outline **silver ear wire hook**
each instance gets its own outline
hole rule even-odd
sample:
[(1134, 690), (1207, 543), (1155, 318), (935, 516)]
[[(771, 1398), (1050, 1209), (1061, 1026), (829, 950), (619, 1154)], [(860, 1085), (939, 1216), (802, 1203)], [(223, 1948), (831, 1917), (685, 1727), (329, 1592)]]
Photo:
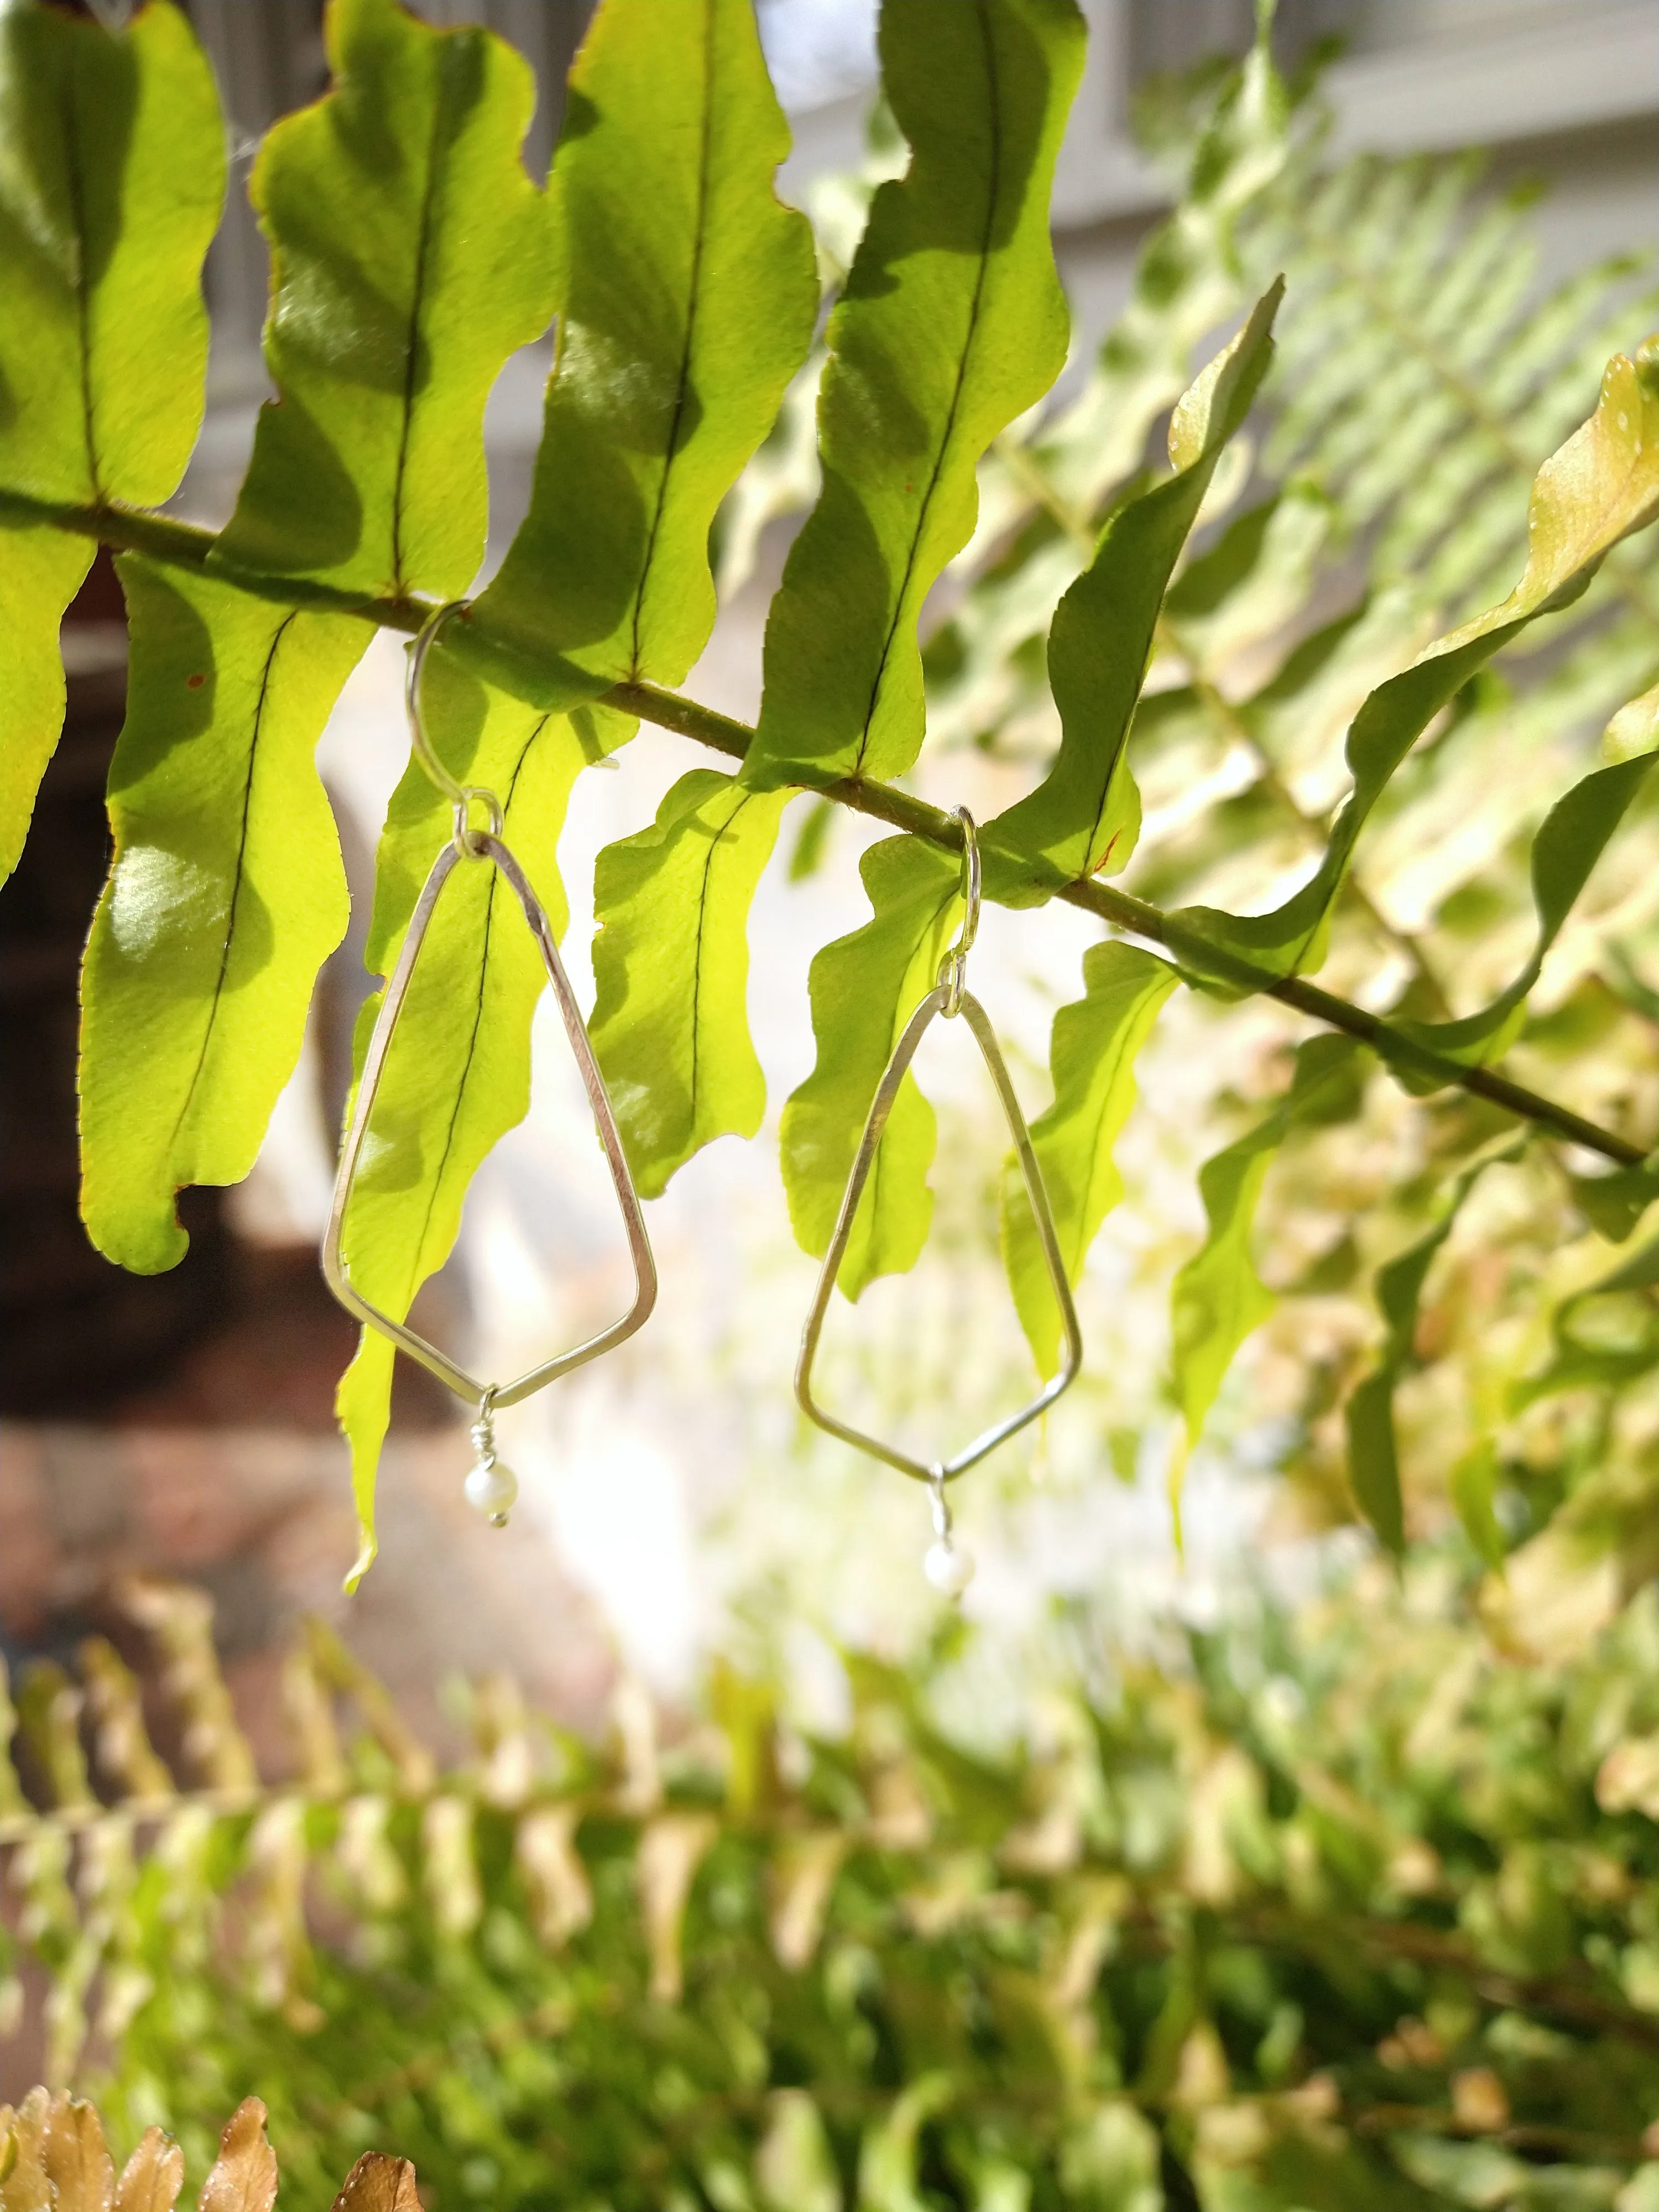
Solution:
[(480, 833), (471, 828), (470, 808), (473, 801), (484, 805), (489, 817), (489, 836), (500, 839), (504, 829), (504, 810), (496, 794), (486, 787), (462, 784), (452, 775), (435, 750), (426, 728), (422, 702), (422, 688), (426, 659), (446, 623), (453, 616), (467, 614), (471, 602), (459, 599), (441, 605), (425, 621), (410, 651), (405, 681), (405, 703), (412, 749), (428, 777), (452, 803), (453, 842), (463, 857), (477, 859), (486, 856)]
[(962, 885), (965, 906), (964, 918), (957, 941), (942, 959), (935, 981), (947, 994), (939, 1012), (947, 1018), (954, 1018), (961, 1008), (965, 985), (967, 956), (976, 939), (981, 903), (981, 865), (975, 824), (969, 809), (959, 805), (952, 811), (963, 828), (963, 841)]
[[(641, 1328), (653, 1308), (658, 1282), (648, 1236), (610, 1099), (546, 912), (502, 836), (505, 811), (492, 790), (457, 781), (433, 748), (422, 712), (421, 689), (426, 656), (447, 620), (469, 605), (457, 600), (438, 609), (423, 625), (410, 653), (405, 690), (411, 749), (431, 780), (453, 805), (453, 836), (440, 851), (414, 907), (374, 1025), (344, 1133), (322, 1249), (322, 1268), (330, 1290), (348, 1311), (383, 1334), (477, 1410), (471, 1432), (477, 1461), (465, 1483), (467, 1499), (495, 1526), (504, 1525), (518, 1490), (517, 1480), (495, 1452), (495, 1413), (619, 1345)], [(584, 1085), (623, 1222), (635, 1274), (635, 1295), (629, 1310), (599, 1334), (505, 1383), (486, 1382), (472, 1375), (411, 1328), (377, 1307), (352, 1284), (343, 1246), (347, 1212), (398, 1022), (407, 1001), (419, 955), (447, 881), (462, 862), (491, 862), (515, 896), (542, 957)], [(469, 810), (476, 801), (489, 811), (489, 828), (473, 828)]]

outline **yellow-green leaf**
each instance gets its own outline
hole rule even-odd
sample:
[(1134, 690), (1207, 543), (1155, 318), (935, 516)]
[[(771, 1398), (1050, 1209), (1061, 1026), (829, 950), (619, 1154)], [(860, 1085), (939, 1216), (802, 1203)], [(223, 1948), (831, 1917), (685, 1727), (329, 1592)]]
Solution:
[(63, 615), (85, 578), (95, 550), (94, 542), (45, 526), (0, 528), (0, 883), (14, 870), (26, 839), (40, 784), (62, 731), (66, 694), (58, 633)]
[(229, 565), (370, 595), (457, 594), (470, 583), (484, 550), (487, 501), (483, 434), (483, 403), (507, 356), (544, 330), (553, 307), (554, 260), (544, 197), (526, 176), (518, 155), (535, 98), (530, 70), (507, 44), (478, 27), (434, 31), (393, 0), (331, 0), (325, 28), (335, 84), (325, 98), (280, 121), (266, 134), (250, 186), (272, 254), (272, 293), (264, 352), (279, 397), (261, 410), (249, 475), (216, 557)]
[(524, 665), (516, 679), (532, 696), (552, 698), (545, 661), (554, 650), (599, 686), (628, 677), (678, 684), (702, 649), (714, 616), (708, 537), (719, 502), (769, 429), (811, 340), (819, 295), (809, 223), (776, 200), (773, 179), (790, 138), (765, 70), (750, 0), (604, 0), (571, 74), (568, 114), (553, 167), (551, 192), (560, 253), (559, 342), (530, 508), (498, 576), (479, 601), (475, 636)]
[(988, 825), (983, 836), (989, 884), (994, 896), (1036, 898), (1031, 875), (1053, 884), (1122, 869), (1132, 854), (1139, 830), (1139, 797), (1125, 761), (1129, 727), (1150, 661), (1164, 594), (1224, 448), (1242, 424), (1272, 358), (1271, 327), (1283, 290), (1281, 283), (1268, 291), (1233, 341), (1215, 357), (1176, 408), (1168, 440), (1174, 475), (1120, 508), (1106, 524), (1092, 563), (1060, 599), (1049, 635), (1047, 665), (1063, 734), (1054, 764), (1037, 788)]
[[(0, 12), (0, 514), (8, 492), (40, 502), (85, 507), (107, 501), (158, 503), (175, 489), (201, 425), (208, 335), (199, 274), (224, 194), (224, 138), (210, 72), (184, 16), (168, 0), (149, 0), (120, 34), (33, 0), (7, 0)], [(0, 530), (0, 881), (16, 865), (41, 777), (61, 732), (64, 700), (58, 626), (92, 561), (93, 542), (36, 525), (19, 508)]]
[(885, 95), (913, 153), (906, 176), (881, 185), (830, 327), (819, 416), (823, 489), (793, 548), (767, 629), (764, 702), (746, 775), (756, 783), (902, 774), (922, 741), (925, 706), (915, 623), (929, 589), (974, 528), (976, 464), (994, 437), (1047, 391), (1064, 361), (1067, 319), (1049, 246), (1048, 202), (1053, 165), (1082, 60), (1082, 25), (1071, 0), (908, 0), (882, 13), (880, 39)]
[(698, 769), (681, 779), (665, 798), (652, 827), (603, 850), (595, 866), (595, 1003), (591, 1033), (636, 1182), (643, 1195), (655, 1196), (696, 1149), (726, 1133), (753, 1136), (764, 1112), (765, 1085), (746, 1025), (747, 915), (756, 884), (775, 844), (787, 793), (755, 793), (718, 770)]
[[(810, 990), (817, 1054), (815, 1068), (785, 1106), (781, 1136), (783, 1171), (793, 1230), (804, 1250), (820, 1256), (828, 1246), (862, 1127), (887, 1061), (908, 1017), (933, 984), (961, 909), (959, 862), (915, 837), (883, 841), (866, 852), (860, 872), (875, 913), (870, 923), (821, 950), (811, 964)], [(935, 1145), (935, 1115), (911, 1075), (905, 1076), (866, 1182), (838, 1279), (848, 1297), (855, 1298), (878, 1274), (905, 1272), (914, 1265), (927, 1241), (933, 1202), (926, 1181)]]
[(1250, 1248), (1255, 1213), (1268, 1168), (1292, 1126), (1314, 1117), (1328, 1118), (1347, 1107), (1357, 1079), (1358, 1046), (1346, 1036), (1328, 1035), (1312, 1038), (1298, 1048), (1291, 1085), (1283, 1098), (1254, 1128), (1205, 1164), (1198, 1179), (1208, 1227), (1205, 1243), (1176, 1276), (1172, 1291), (1172, 1328), (1175, 1395), (1184, 1420), (1188, 1450), (1194, 1446), (1239, 1345), (1271, 1312), (1275, 1300), (1256, 1272)]
[(8, 0), (0, 11), (0, 487), (46, 502), (159, 504), (175, 489), (200, 428), (208, 336), (199, 272), (224, 197), (224, 136), (210, 71), (185, 16), (169, 0), (147, 0), (119, 33), (33, 0)]
[[(1364, 823), (1396, 769), (1435, 717), (1491, 658), (1538, 617), (1571, 604), (1587, 588), (1603, 557), (1620, 538), (1651, 522), (1659, 509), (1659, 339), (1653, 339), (1632, 359), (1616, 355), (1607, 368), (1596, 411), (1538, 471), (1528, 513), (1529, 551), (1522, 578), (1505, 600), (1431, 645), (1412, 665), (1371, 693), (1351, 726), (1346, 753), (1353, 786), (1335, 822), (1322, 860), (1307, 884), (1269, 915), (1243, 917), (1206, 908), (1186, 908), (1173, 917), (1182, 957), (1200, 966), (1207, 943), (1279, 974), (1319, 965), (1334, 904)], [(1237, 980), (1223, 963), (1214, 969), (1224, 981)]]
[[(1471, 1190), (1488, 1166), (1519, 1157), (1525, 1137), (1476, 1162), (1455, 1179), (1437, 1218), (1425, 1233), (1376, 1272), (1376, 1295), (1387, 1334), (1378, 1363), (1352, 1392), (1345, 1409), (1351, 1486), (1362, 1513), (1387, 1548), (1398, 1557), (1405, 1546), (1404, 1511), (1394, 1421), (1394, 1392), (1413, 1358), (1420, 1297), (1432, 1261), (1448, 1237)], [(1472, 1461), (1468, 1473), (1473, 1482), (1478, 1464)]]
[(171, 1267), (187, 1245), (173, 1203), (179, 1188), (238, 1181), (252, 1166), (276, 1098), (295, 1066), (317, 969), (344, 935), (349, 904), (337, 833), (313, 755), (340, 687), (369, 641), (369, 626), (349, 615), (283, 609), (211, 577), (125, 555), (119, 564), (133, 633), (128, 708), (108, 784), (116, 858), (93, 923), (84, 970), (81, 1083), (84, 1214), (92, 1240), (110, 1257), (142, 1273)]
[(1579, 781), (1550, 809), (1534, 841), (1530, 866), (1537, 928), (1533, 952), (1512, 983), (1480, 1012), (1459, 1020), (1435, 1024), (1400, 1020), (1394, 1025), (1444, 1057), (1481, 1065), (1503, 1053), (1525, 1020), (1527, 999), (1541, 974), (1543, 963), (1599, 860), (1648, 779), (1659, 750), (1659, 684), (1622, 708), (1609, 726), (1608, 741), (1628, 753)]
[[(1030, 1127), (1067, 1279), (1076, 1285), (1101, 1222), (1122, 1194), (1123, 1182), (1113, 1161), (1113, 1146), (1134, 1102), (1134, 1061), (1178, 977), (1168, 963), (1136, 947), (1109, 940), (1091, 948), (1084, 960), (1085, 996), (1057, 1013), (1050, 1039), (1054, 1103)], [(1002, 1208), (1003, 1251), (1017, 1310), (1042, 1376), (1054, 1374), (1059, 1365), (1060, 1317), (1017, 1161), (1011, 1159), (1005, 1175)]]

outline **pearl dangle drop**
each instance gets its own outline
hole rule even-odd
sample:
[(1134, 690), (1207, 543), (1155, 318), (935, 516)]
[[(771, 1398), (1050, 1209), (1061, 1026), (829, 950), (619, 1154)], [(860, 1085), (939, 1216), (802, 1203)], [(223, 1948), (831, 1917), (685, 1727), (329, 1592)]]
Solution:
[(923, 1573), (932, 1587), (945, 1596), (958, 1601), (973, 1580), (976, 1566), (970, 1551), (953, 1540), (952, 1519), (945, 1496), (943, 1473), (936, 1468), (929, 1477), (929, 1491), (936, 1540), (928, 1548), (923, 1559)]
[(495, 1528), (505, 1527), (519, 1492), (518, 1480), (509, 1468), (497, 1457), (494, 1443), (493, 1389), (481, 1401), (478, 1419), (470, 1431), (477, 1461), (465, 1480), (464, 1491), (467, 1501)]

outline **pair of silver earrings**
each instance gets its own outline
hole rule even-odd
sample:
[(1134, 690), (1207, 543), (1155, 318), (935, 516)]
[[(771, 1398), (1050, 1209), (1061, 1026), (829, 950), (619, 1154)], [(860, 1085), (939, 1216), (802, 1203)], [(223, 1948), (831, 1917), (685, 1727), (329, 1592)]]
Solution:
[[(494, 792), (456, 781), (429, 743), (420, 695), (426, 658), (446, 622), (467, 608), (459, 600), (440, 608), (422, 627), (410, 653), (405, 696), (412, 750), (452, 807), (452, 836), (435, 860), (417, 900), (378, 1014), (344, 1134), (321, 1255), (325, 1279), (341, 1304), (428, 1370), (476, 1412), (471, 1433), (477, 1459), (464, 1484), (467, 1499), (495, 1526), (505, 1525), (517, 1495), (517, 1480), (495, 1452), (495, 1414), (624, 1342), (645, 1324), (656, 1302), (658, 1282), (647, 1230), (603, 1079), (544, 909), (503, 838), (504, 809)], [(1077, 1376), (1082, 1354), (1079, 1329), (1039, 1164), (1000, 1048), (981, 1005), (966, 988), (966, 961), (978, 930), (982, 878), (975, 826), (967, 808), (957, 808), (963, 836), (962, 930), (896, 1043), (871, 1104), (803, 1333), (793, 1389), (801, 1410), (821, 1428), (927, 1486), (935, 1537), (923, 1560), (927, 1581), (942, 1594), (958, 1598), (973, 1577), (974, 1561), (954, 1537), (946, 1486), (1050, 1407)], [(493, 865), (511, 886), (541, 952), (593, 1116), (625, 1228), (635, 1283), (629, 1308), (605, 1330), (504, 1384), (481, 1382), (410, 1327), (380, 1310), (353, 1285), (342, 1245), (347, 1211), (388, 1055), (430, 922), (449, 878), (465, 863)], [(1059, 1371), (1027, 1405), (989, 1427), (951, 1458), (927, 1463), (843, 1422), (815, 1402), (811, 1374), (830, 1301), (867, 1178), (903, 1078), (933, 1019), (964, 1018), (990, 1073), (1015, 1146), (1040, 1244), (1061, 1317), (1065, 1353)], [(482, 810), (488, 827), (476, 826), (474, 810)]]

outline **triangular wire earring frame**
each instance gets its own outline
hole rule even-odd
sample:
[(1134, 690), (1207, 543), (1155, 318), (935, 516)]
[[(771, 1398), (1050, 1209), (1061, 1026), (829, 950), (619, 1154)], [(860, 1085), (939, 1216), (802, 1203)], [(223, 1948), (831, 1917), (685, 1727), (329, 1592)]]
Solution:
[[(938, 1486), (953, 1480), (1044, 1412), (1076, 1378), (1083, 1351), (1079, 1322), (1039, 1164), (994, 1031), (979, 1001), (961, 988), (959, 964), (952, 979), (942, 981), (918, 1005), (893, 1051), (870, 1109), (806, 1321), (795, 1376), (795, 1395), (801, 1409), (821, 1428), (916, 1480)], [(1046, 1267), (1060, 1314), (1066, 1352), (1060, 1370), (1029, 1404), (988, 1429), (950, 1460), (927, 1463), (845, 1423), (817, 1405), (811, 1392), (811, 1370), (823, 1322), (865, 1186), (902, 1079), (929, 1025), (937, 1016), (964, 1015), (994, 1084), (1015, 1146)]]
[[(463, 1399), (486, 1410), (507, 1407), (622, 1343), (643, 1327), (658, 1295), (656, 1272), (644, 1219), (600, 1071), (562, 962), (546, 913), (514, 855), (494, 832), (458, 830), (457, 839), (443, 848), (422, 887), (374, 1026), (341, 1153), (322, 1255), (324, 1273), (334, 1294), (351, 1313), (386, 1337)], [(346, 1211), (389, 1050), (430, 922), (448, 877), (463, 861), (488, 861), (496, 867), (514, 890), (546, 967), (605, 1152), (626, 1231), (635, 1273), (635, 1297), (627, 1313), (599, 1334), (496, 1388), (476, 1378), (417, 1332), (378, 1309), (352, 1285), (341, 1246)]]

